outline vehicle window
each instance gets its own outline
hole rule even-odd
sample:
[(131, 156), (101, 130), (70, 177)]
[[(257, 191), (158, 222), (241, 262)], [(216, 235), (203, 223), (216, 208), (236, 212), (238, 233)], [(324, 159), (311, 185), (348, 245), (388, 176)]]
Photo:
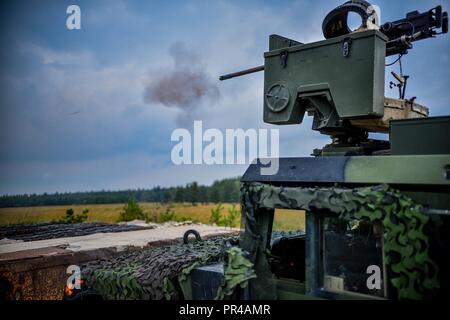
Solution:
[(323, 268), (324, 272), (323, 281), (323, 286), (325, 290), (341, 292), (347, 292), (363, 294), (381, 297), (385, 297), (384, 281), (383, 258), (383, 227), (380, 221), (373, 223), (363, 220), (347, 220), (336, 218), (324, 218), (323, 223)]
[(305, 224), (306, 216), (305, 211), (299, 210), (275, 209), (274, 220), (271, 241), (271, 269), (277, 278), (283, 278), (299, 280), (300, 282), (304, 282), (305, 278)]

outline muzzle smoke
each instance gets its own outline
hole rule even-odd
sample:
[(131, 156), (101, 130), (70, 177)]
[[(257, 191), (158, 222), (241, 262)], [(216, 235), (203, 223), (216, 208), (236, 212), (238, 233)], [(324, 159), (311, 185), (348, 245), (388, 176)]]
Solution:
[(169, 48), (169, 55), (173, 58), (174, 64), (172, 70), (165, 70), (153, 71), (150, 82), (145, 89), (144, 100), (148, 104), (159, 103), (165, 106), (177, 108), (183, 111), (183, 118), (187, 115), (191, 115), (193, 111), (203, 105), (207, 104), (212, 105), (217, 101), (220, 95), (218, 88), (205, 71), (205, 67), (200, 60), (199, 56), (187, 49), (183, 43), (176, 43)]

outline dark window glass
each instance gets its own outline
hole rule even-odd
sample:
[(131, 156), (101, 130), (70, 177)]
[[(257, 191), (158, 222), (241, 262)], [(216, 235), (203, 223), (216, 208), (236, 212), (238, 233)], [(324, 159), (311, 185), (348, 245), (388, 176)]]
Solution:
[(323, 285), (325, 290), (337, 292), (347, 292), (384, 297), (385, 293), (384, 286), (383, 253), (383, 228), (380, 222), (371, 223), (364, 220), (351, 220), (351, 221), (335, 218), (325, 218), (323, 221), (323, 265), (324, 269)]

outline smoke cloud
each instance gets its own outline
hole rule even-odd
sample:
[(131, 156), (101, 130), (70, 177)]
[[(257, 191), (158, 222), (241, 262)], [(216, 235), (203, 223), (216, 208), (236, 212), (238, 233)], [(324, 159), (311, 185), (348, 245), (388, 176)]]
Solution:
[(144, 93), (144, 102), (151, 104), (154, 103), (159, 103), (167, 107), (177, 108), (183, 111), (179, 118), (191, 118), (194, 111), (202, 105), (213, 105), (219, 98), (220, 94), (218, 88), (211, 78), (205, 71), (206, 69), (199, 56), (187, 49), (183, 43), (175, 43), (169, 48), (169, 53), (173, 60), (173, 68), (169, 70), (164, 70), (154, 71)]

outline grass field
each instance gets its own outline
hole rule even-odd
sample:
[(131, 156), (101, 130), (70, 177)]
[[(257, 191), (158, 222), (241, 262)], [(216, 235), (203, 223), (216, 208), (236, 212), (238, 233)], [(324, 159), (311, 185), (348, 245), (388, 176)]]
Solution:
[[(64, 216), (67, 209), (72, 208), (77, 215), (85, 209), (89, 209), (88, 222), (103, 222), (114, 223), (118, 221), (120, 213), (123, 208), (124, 204), (99, 204), (97, 205), (49, 206), (10, 208), (0, 208), (0, 225), (16, 224), (21, 223), (32, 223), (47, 222), (60, 219)], [(176, 214), (176, 220), (190, 220), (195, 222), (208, 223), (211, 215), (211, 209), (215, 208), (217, 204), (200, 204), (196, 205), (188, 204), (177, 204), (170, 205), (170, 207)], [(276, 210), (274, 221), (274, 230), (304, 230), (305, 224), (305, 216), (303, 211), (289, 210)], [(150, 218), (155, 218), (169, 208), (168, 204), (152, 203), (141, 203), (139, 204)], [(224, 204), (223, 214), (227, 214), (227, 210), (234, 204)], [(238, 203), (235, 207), (239, 208)]]

